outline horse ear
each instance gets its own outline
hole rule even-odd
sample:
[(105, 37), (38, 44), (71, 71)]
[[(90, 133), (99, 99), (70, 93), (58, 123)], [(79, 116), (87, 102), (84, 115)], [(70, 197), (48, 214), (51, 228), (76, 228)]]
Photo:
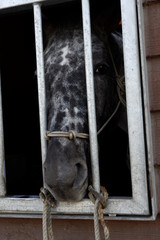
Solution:
[(102, 29), (100, 30), (107, 32), (105, 33), (109, 33), (117, 29), (118, 26), (121, 19), (120, 2), (120, 0), (110, 0), (112, 1), (104, 0), (90, 0), (91, 12), (92, 20), (93, 18), (92, 24), (95, 30), (96, 29)]

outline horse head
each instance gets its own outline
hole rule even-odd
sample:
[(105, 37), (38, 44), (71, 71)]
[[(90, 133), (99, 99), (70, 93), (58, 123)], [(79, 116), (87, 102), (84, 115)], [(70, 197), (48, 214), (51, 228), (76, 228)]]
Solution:
[[(55, 136), (50, 138), (48, 142), (47, 156), (44, 165), (44, 175), (45, 185), (49, 192), (59, 201), (79, 201), (85, 196), (88, 184), (89, 148), (89, 138), (78, 138), (75, 133), (81, 133), (88, 134), (88, 126), (87, 103), (86, 93), (85, 70), (84, 53), (83, 32), (81, 24), (64, 24), (60, 27), (55, 27), (50, 36), (44, 52), (46, 90), (47, 102), (47, 127), (49, 132), (55, 132), (68, 133), (69, 137), (61, 136)], [(120, 33), (111, 34), (100, 31), (99, 32), (96, 27), (92, 29), (92, 52), (93, 58), (94, 78), (96, 106), (97, 129), (100, 129), (106, 121), (113, 113), (119, 101), (117, 90), (117, 85), (115, 71), (110, 53), (111, 50), (113, 59), (115, 59), (115, 65), (118, 73), (123, 75), (122, 37)], [(114, 122), (117, 124), (118, 120)]]

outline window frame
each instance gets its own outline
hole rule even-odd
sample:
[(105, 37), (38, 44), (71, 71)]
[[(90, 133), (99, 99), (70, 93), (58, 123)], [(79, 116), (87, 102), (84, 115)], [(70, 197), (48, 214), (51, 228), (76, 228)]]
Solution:
[[(150, 118), (148, 100), (148, 94), (145, 55), (143, 33), (143, 27), (142, 5), (141, 0), (132, 0), (129, 5), (126, 0), (121, 0), (122, 26), (123, 37), (124, 59), (126, 86), (126, 91), (129, 135), (132, 189), (133, 194), (132, 198), (109, 198), (107, 207), (104, 211), (106, 219), (149, 219), (155, 219), (157, 212), (155, 198), (155, 180), (152, 155), (151, 130)], [(42, 160), (42, 165), (46, 155), (46, 142), (44, 137), (46, 129), (45, 98), (44, 69), (43, 56), (41, 4), (55, 4), (72, 0), (38, 0), (0, 0), (0, 12), (14, 10), (28, 7), (33, 8), (34, 16), (35, 33), (38, 85), (41, 142)], [(96, 122), (92, 121), (95, 119), (95, 109), (92, 62), (91, 42), (89, 8), (88, 0), (82, 0), (84, 31), (85, 58), (86, 68), (87, 94), (88, 102), (92, 105), (88, 105), (89, 117), (89, 126), (92, 170), (93, 180), (93, 184), (96, 190), (99, 191), (99, 174), (98, 159)], [(39, 198), (22, 198), (11, 198), (5, 197), (5, 188), (1, 195), (0, 202), (0, 216), (16, 216), (21, 217), (22, 215), (27, 217), (40, 216), (43, 210), (41, 202)], [(53, 211), (55, 217), (66, 218), (91, 218), (94, 212), (94, 204), (89, 200), (85, 199), (75, 204), (66, 202), (60, 203)], [(5, 162), (4, 157), (3, 127), (2, 116), (2, 106), (0, 97), (0, 136), (1, 140), (0, 149), (0, 183), (5, 176), (4, 171), (4, 166)], [(147, 177), (147, 171), (149, 171), (149, 177)], [(141, 88), (143, 88), (143, 97), (142, 92)], [(137, 138), (140, 141), (137, 143)], [(149, 192), (152, 188), (152, 193)]]

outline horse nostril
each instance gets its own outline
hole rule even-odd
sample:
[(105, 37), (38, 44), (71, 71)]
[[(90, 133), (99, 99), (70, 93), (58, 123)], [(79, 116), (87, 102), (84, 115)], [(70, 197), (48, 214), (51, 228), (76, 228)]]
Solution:
[(87, 174), (87, 169), (83, 164), (79, 163), (78, 162), (75, 166), (75, 174), (76, 172), (75, 176), (75, 180), (73, 186), (73, 188), (78, 188), (82, 186), (84, 186), (82, 185), (86, 182)]

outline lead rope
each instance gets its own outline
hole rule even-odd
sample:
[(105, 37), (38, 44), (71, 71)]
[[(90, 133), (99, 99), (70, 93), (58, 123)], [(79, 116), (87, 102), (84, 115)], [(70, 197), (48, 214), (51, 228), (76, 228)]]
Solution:
[(109, 230), (106, 224), (104, 219), (103, 208), (106, 208), (107, 204), (108, 196), (107, 190), (103, 187), (101, 185), (101, 193), (96, 192), (91, 185), (88, 189), (89, 190), (89, 194), (88, 194), (90, 199), (94, 204), (94, 224), (95, 240), (100, 240), (100, 231), (99, 220), (100, 220), (101, 225), (103, 229), (105, 240), (109, 240)]
[(51, 195), (45, 188), (41, 188), (40, 191), (40, 199), (42, 200), (43, 204), (43, 240), (54, 240), (54, 238), (52, 226), (51, 207), (52, 208), (56, 207), (55, 206), (55, 201), (53, 197)]

